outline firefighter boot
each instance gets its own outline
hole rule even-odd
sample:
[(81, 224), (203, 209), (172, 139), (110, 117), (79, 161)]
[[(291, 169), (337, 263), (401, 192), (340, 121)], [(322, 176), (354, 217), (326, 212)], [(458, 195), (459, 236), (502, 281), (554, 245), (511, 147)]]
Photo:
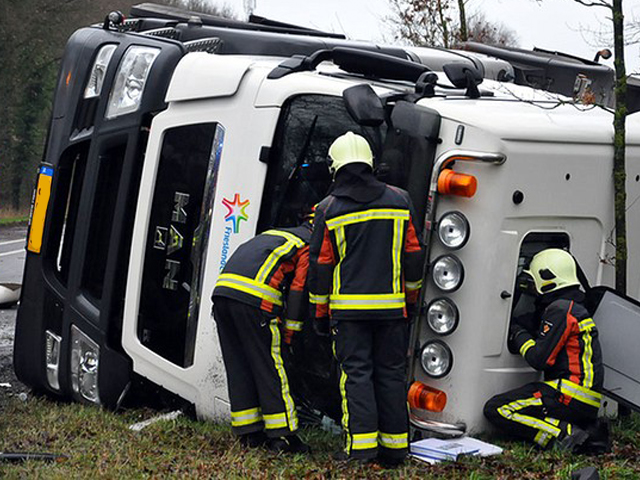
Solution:
[(589, 434), (584, 430), (574, 425), (567, 424), (563, 434), (559, 436), (555, 442), (554, 447), (556, 450), (565, 451), (571, 453), (578, 453), (589, 437)]
[(296, 434), (285, 436), (268, 439), (267, 446), (268, 449), (277, 453), (283, 452), (284, 453), (310, 453), (311, 450), (309, 446), (302, 441)]
[(240, 435), (239, 438), (240, 443), (245, 447), (252, 448), (257, 448), (264, 445), (267, 441), (267, 435), (262, 431), (258, 431)]
[(611, 452), (610, 422), (605, 418), (599, 418), (597, 421), (589, 425), (586, 430), (589, 435), (589, 437), (585, 443), (581, 447), (580, 452), (589, 455), (598, 455)]

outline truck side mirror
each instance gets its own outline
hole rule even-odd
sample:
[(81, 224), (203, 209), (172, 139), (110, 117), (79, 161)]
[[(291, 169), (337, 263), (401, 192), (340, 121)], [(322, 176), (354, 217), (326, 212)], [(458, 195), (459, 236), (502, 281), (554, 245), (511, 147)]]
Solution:
[(360, 125), (368, 127), (378, 127), (384, 122), (385, 118), (384, 108), (381, 100), (369, 84), (361, 84), (346, 89), (343, 93), (343, 98), (346, 109), (350, 116)]
[(471, 98), (479, 98), (480, 94), (477, 86), (483, 81), (483, 77), (480, 71), (475, 67), (466, 64), (458, 63), (451, 63), (443, 66), (443, 69), (448, 78), (455, 87), (467, 89), (466, 95)]

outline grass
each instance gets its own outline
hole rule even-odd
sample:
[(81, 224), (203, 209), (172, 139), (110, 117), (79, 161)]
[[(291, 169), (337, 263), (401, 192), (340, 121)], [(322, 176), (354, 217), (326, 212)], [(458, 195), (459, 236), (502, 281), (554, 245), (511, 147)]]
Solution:
[(60, 404), (44, 398), (32, 397), (23, 402), (12, 396), (0, 409), (0, 451), (54, 452), (69, 455), (69, 460), (61, 463), (46, 463), (34, 460), (21, 463), (0, 463), (0, 478), (51, 478), (55, 479), (84, 478), (238, 478), (332, 479), (337, 478), (496, 479), (568, 479), (572, 470), (588, 466), (597, 466), (603, 479), (640, 479), (640, 416), (634, 414), (614, 423), (614, 449), (612, 453), (598, 457), (580, 457), (554, 452), (542, 452), (520, 442), (507, 442), (490, 439), (505, 448), (504, 455), (488, 458), (467, 458), (459, 462), (430, 466), (415, 460), (396, 470), (387, 470), (377, 465), (360, 466), (333, 462), (330, 455), (340, 448), (340, 438), (313, 428), (303, 430), (302, 436), (313, 448), (313, 455), (276, 455), (263, 450), (246, 450), (235, 440), (228, 426), (181, 417), (175, 420), (156, 423), (139, 432), (128, 430), (130, 424), (155, 416), (157, 412), (147, 409), (128, 410), (122, 413), (112, 413), (96, 407), (73, 404)]
[(0, 207), (0, 226), (16, 225), (17, 224), (27, 223), (29, 219), (29, 209), (16, 211), (16, 210), (5, 208)]

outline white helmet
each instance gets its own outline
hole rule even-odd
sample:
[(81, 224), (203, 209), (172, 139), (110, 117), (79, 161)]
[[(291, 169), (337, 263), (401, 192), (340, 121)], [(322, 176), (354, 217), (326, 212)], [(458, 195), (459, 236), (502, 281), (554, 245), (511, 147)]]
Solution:
[(358, 162), (368, 164), (373, 170), (373, 155), (369, 144), (365, 138), (350, 131), (339, 137), (334, 141), (329, 149), (329, 156), (331, 160), (330, 170), (335, 175), (339, 169), (346, 165)]
[(535, 255), (531, 261), (529, 269), (525, 273), (529, 274), (534, 280), (536, 288), (539, 294), (544, 294), (571, 286), (576, 286), (581, 285), (577, 276), (577, 270), (575, 261), (571, 254), (563, 250), (555, 248), (550, 248), (542, 251)]

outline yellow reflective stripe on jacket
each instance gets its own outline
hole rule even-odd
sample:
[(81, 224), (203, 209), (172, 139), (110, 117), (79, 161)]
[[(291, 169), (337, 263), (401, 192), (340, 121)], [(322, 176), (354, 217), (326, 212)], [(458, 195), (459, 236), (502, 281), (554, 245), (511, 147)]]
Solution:
[(588, 331), (596, 327), (595, 323), (592, 318), (588, 318), (588, 319), (583, 320), (578, 323), (579, 329), (581, 332)]
[(379, 432), (379, 441), (381, 446), (386, 448), (393, 449), (397, 449), (408, 448), (408, 431), (400, 434), (391, 434)]
[(403, 248), (402, 247), (402, 240), (404, 228), (404, 221), (401, 219), (394, 219), (392, 254), (393, 264), (392, 280), (393, 282), (393, 293), (398, 293), (402, 291), (402, 286), (401, 282), (402, 278), (401, 272), (402, 274), (401, 261)]
[(289, 319), (285, 319), (285, 328), (295, 331), (302, 331), (303, 326), (303, 322)]
[(259, 282), (266, 283), (271, 272), (279, 260), (284, 256), (288, 255), (295, 248), (300, 248), (305, 245), (304, 241), (292, 234), (276, 230), (269, 230), (264, 234), (275, 236), (279, 236), (285, 238), (286, 242), (272, 251), (260, 268), (254, 279)]
[(417, 280), (419, 281), (413, 282), (405, 281), (405, 284), (406, 290), (411, 291), (419, 290), (422, 286), (422, 280)]
[(288, 425), (287, 420), (286, 413), (282, 412), (283, 413), (271, 414), (264, 414), (263, 417), (264, 417), (265, 429), (275, 429), (286, 428)]
[(260, 408), (253, 408), (235, 412), (231, 411), (232, 427), (239, 427), (256, 423), (261, 422), (263, 418)]
[(352, 437), (352, 442), (351, 442), (353, 450), (361, 450), (377, 448), (378, 442), (378, 432), (372, 432), (368, 433), (353, 434)]
[(547, 446), (551, 439), (555, 438), (547, 432), (542, 431), (538, 431), (538, 432), (534, 438), (534, 442), (539, 445), (539, 446), (544, 448), (547, 447)]
[(403, 293), (393, 293), (391, 294), (339, 294), (330, 296), (330, 306), (332, 310), (367, 310), (372, 309), (376, 310), (385, 309), (395, 309), (405, 307), (405, 298)]
[(327, 304), (329, 301), (329, 295), (318, 295), (311, 293), (309, 293), (309, 299), (310, 303), (318, 305), (319, 303), (320, 305)]
[(526, 352), (532, 347), (535, 345), (535, 341), (531, 339), (529, 339), (521, 346), (520, 350), (520, 354), (523, 356), (525, 356)]
[[(285, 428), (287, 425), (287, 419), (290, 431), (297, 431), (298, 423), (297, 414), (295, 404), (291, 396), (286, 372), (284, 368), (280, 349), (281, 339), (280, 332), (277, 319), (273, 319), (270, 323), (270, 329), (272, 334), (271, 353), (274, 363), (274, 365), (280, 379), (282, 398), (286, 409)], [(266, 428), (281, 428), (279, 427), (267, 427), (267, 415), (264, 415)]]
[(326, 221), (327, 228), (331, 230), (348, 225), (373, 220), (394, 220), (398, 219), (405, 220), (409, 220), (410, 214), (408, 210), (402, 209), (370, 209), (364, 211), (347, 214), (336, 217)]
[(597, 408), (599, 408), (602, 397), (600, 393), (585, 387), (576, 384), (566, 379), (547, 381), (545, 383), (557, 389), (559, 387), (562, 394)]
[(263, 283), (258, 282), (250, 278), (235, 274), (223, 273), (218, 277), (218, 281), (216, 283), (216, 287), (225, 287), (237, 290), (257, 297), (263, 300), (266, 300), (276, 305), (281, 306), (283, 305), (282, 296), (281, 292)]
[(582, 333), (582, 338), (584, 345), (584, 349), (581, 361), (582, 361), (582, 367), (584, 376), (583, 381), (583, 387), (588, 388), (588, 389), (593, 386), (594, 374), (592, 359), (593, 355), (593, 350), (591, 330), (596, 327), (595, 323), (592, 318), (588, 318), (578, 323), (580, 332)]
[(301, 248), (305, 245), (304, 241), (295, 235), (291, 234), (291, 233), (278, 230), (269, 230), (262, 233), (266, 235), (279, 236), (285, 238), (287, 241), (292, 242), (297, 246), (295, 247)]
[(344, 228), (338, 228), (335, 233), (336, 239), (337, 249), (338, 247), (339, 260), (333, 271), (333, 293), (340, 293), (341, 283), (340, 272), (341, 270), (342, 262), (346, 255), (346, 238)]

